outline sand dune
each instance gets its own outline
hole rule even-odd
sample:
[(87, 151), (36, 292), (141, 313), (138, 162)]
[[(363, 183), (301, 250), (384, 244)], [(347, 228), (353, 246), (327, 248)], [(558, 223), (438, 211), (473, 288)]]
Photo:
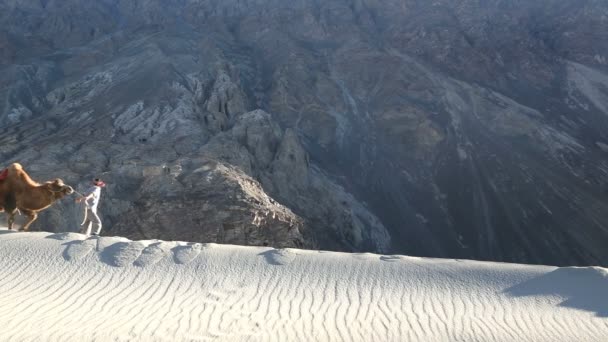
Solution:
[(0, 332), (0, 341), (413, 341), (606, 341), (608, 336), (608, 270), (601, 268), (562, 268), (368, 254), (357, 254), (160, 241), (136, 241), (107, 237), (86, 239), (81, 234), (20, 233), (0, 230)]

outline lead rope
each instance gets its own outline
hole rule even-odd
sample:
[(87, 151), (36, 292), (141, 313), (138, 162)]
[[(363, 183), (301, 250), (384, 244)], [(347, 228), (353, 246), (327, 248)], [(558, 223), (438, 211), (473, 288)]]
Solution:
[[(79, 225), (82, 226), (83, 226), (87, 219), (87, 212), (86, 203), (84, 203), (83, 208), (84, 209), (83, 222)], [(84, 195), (79, 192), (75, 190), (74, 189), (74, 193), (80, 196), (81, 197), (85, 197)]]

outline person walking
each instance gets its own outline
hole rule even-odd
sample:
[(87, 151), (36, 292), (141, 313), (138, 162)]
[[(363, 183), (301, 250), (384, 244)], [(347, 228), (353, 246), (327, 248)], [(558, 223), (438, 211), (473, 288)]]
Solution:
[[(97, 208), (100, 200), (101, 190), (106, 185), (100, 178), (95, 178), (91, 187), (86, 190), (83, 196), (77, 198), (75, 202), (79, 203), (84, 202), (86, 206), (85, 216), (82, 225), (81, 233), (88, 235), (96, 236), (100, 234), (102, 226), (101, 221), (97, 213)], [(92, 227), (92, 233), (90, 232)]]

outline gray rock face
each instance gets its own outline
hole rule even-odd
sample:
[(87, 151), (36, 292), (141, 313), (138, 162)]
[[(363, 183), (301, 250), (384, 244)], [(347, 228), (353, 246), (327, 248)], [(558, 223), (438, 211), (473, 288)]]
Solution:
[[(0, 1), (0, 162), (20, 161), (37, 180), (58, 176), (82, 190), (90, 178), (98, 176), (108, 181), (101, 207), (106, 233), (131, 237), (381, 252), (564, 265), (608, 264), (608, 199), (608, 29), (608, 3), (596, 0), (484, 1), (346, 0), (312, 1), (247, 0), (175, 1), (155, 0)], [(76, 230), (82, 209), (65, 200), (39, 217), (38, 227), (53, 227), (57, 232)]]

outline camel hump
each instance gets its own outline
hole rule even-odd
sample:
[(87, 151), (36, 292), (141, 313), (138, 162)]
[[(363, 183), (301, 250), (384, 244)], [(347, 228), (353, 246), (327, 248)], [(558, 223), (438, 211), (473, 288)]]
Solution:
[(17, 163), (12, 163), (10, 166), (0, 172), (0, 181), (7, 179), (10, 171), (12, 175), (13, 174), (23, 172), (23, 168), (21, 164)]
[(7, 178), (11, 178), (13, 179), (16, 177), (21, 177), (21, 175), (25, 174), (25, 171), (20, 163), (13, 163), (9, 165), (10, 166), (6, 169), (7, 171)]
[(22, 165), (18, 163), (13, 163), (8, 167), (9, 173), (7, 178), (14, 182), (20, 183), (23, 186), (39, 186), (40, 184), (32, 179), (27, 173), (24, 169)]
[(9, 167), (9, 169), (16, 171), (21, 171), (23, 170), (23, 166), (19, 163), (12, 163)]

